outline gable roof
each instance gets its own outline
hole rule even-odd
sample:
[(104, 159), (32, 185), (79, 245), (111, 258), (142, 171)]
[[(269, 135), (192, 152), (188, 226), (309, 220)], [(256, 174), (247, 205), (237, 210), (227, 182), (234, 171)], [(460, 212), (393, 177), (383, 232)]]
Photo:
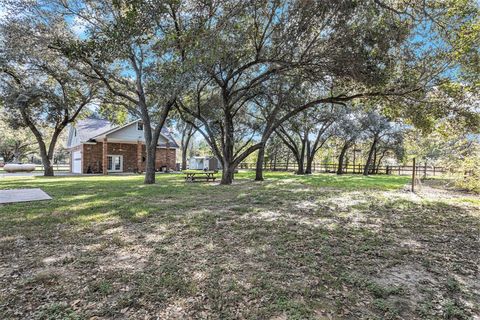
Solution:
[[(129, 126), (140, 121), (141, 120), (136, 120), (128, 123), (122, 126), (115, 126), (109, 121), (105, 119), (90, 118), (86, 118), (78, 121), (75, 126), (77, 134), (81, 143), (95, 140), (97, 137), (115, 132), (121, 129)], [(161, 131), (162, 136), (169, 141), (169, 147), (175, 148), (179, 147), (170, 131), (164, 126)]]
[(171, 131), (169, 130), (164, 126), (163, 128), (162, 126), (161, 135), (163, 135), (169, 142), (169, 147), (174, 148), (179, 148), (179, 146), (173, 136)]
[(86, 142), (99, 135), (110, 130), (115, 127), (107, 120), (103, 119), (90, 118), (87, 118), (77, 121), (75, 128), (80, 141), (81, 142)]

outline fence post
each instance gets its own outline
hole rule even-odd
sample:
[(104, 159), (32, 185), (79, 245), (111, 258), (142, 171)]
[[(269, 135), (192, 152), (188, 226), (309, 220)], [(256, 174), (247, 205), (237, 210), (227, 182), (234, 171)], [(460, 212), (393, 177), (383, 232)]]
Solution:
[(427, 163), (425, 160), (424, 169), (424, 179), (428, 178), (427, 177)]
[(412, 176), (412, 180), (411, 191), (414, 192), (415, 188), (415, 179), (416, 167), (415, 158), (413, 158)]

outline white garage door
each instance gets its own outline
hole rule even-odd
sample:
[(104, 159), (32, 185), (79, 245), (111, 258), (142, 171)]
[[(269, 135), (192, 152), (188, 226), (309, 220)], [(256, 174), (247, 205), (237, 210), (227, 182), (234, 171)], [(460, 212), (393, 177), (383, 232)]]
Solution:
[(73, 152), (72, 159), (72, 173), (82, 173), (81, 164), (82, 163), (81, 158), (81, 152), (79, 151), (75, 151), (77, 152)]

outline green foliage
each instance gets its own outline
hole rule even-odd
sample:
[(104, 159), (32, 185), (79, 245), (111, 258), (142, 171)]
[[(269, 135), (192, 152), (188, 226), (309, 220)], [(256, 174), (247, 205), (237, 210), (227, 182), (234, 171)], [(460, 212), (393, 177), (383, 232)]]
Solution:
[(461, 305), (458, 301), (448, 300), (445, 306), (444, 315), (445, 320), (446, 319), (470, 319), (470, 317), (466, 314)]
[(477, 145), (476, 149), (478, 150), (474, 150), (472, 154), (464, 158), (460, 163), (460, 171), (456, 178), (456, 185), (461, 188), (475, 192), (480, 194), (480, 149)]
[(90, 289), (93, 293), (97, 293), (102, 296), (106, 296), (110, 295), (113, 291), (113, 289), (112, 285), (109, 281), (105, 280), (100, 280), (92, 285)]
[(426, 162), (428, 166), (432, 165), (445, 167), (448, 171), (450, 176), (454, 179), (457, 187), (475, 192), (480, 192), (480, 136), (469, 132), (466, 127), (455, 121), (442, 121), (437, 124), (434, 131), (430, 133), (423, 133), (417, 129), (413, 129), (407, 134), (406, 143), (406, 155), (405, 160), (409, 162), (414, 156), (419, 164)]
[(478, 1), (470, 0), (450, 0), (445, 2), (448, 7), (446, 18), (451, 22), (455, 21), (448, 26), (456, 31), (445, 33), (445, 37), (450, 41), (453, 49), (450, 54), (453, 60), (459, 64), (461, 68), (461, 74), (462, 82), (466, 83), (469, 90), (473, 93), (477, 93), (480, 86), (480, 7)]
[[(36, 151), (37, 147), (35, 138), (31, 132), (27, 129), (23, 128), (17, 128), (15, 129), (7, 125), (2, 116), (0, 119), (0, 157), (3, 157), (3, 161), (6, 163), (14, 161), (22, 161), (26, 159), (26, 157)], [(6, 111), (0, 108), (0, 114)]]
[(43, 320), (81, 320), (86, 318), (78, 314), (70, 308), (67, 304), (63, 303), (53, 303), (44, 306), (40, 308), (40, 309), (36, 314), (36, 319)]

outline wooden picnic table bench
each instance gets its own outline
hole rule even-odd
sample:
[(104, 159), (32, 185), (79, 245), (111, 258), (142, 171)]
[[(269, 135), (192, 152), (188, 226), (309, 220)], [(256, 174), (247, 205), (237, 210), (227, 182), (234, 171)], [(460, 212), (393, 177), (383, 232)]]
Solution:
[(202, 171), (198, 170), (200, 171), (190, 171), (184, 172), (185, 176), (185, 181), (188, 182), (192, 182), (200, 180), (213, 181), (215, 181), (216, 177), (215, 178), (216, 171)]

